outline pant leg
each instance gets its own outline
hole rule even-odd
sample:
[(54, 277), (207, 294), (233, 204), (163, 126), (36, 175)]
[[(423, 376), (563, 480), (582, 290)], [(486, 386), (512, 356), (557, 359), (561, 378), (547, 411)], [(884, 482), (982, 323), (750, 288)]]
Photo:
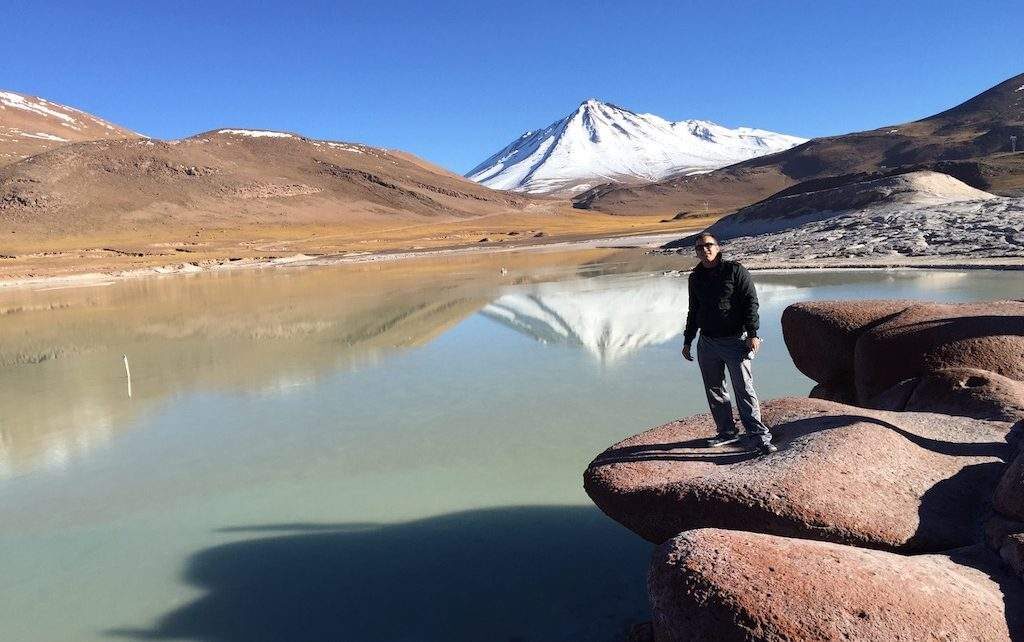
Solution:
[(770, 430), (762, 423), (759, 401), (753, 383), (751, 361), (748, 357), (748, 350), (744, 340), (738, 338), (735, 349), (731, 350), (726, 362), (736, 399), (736, 403), (743, 426), (748, 434), (756, 436), (764, 443), (771, 443), (771, 438)]
[(731, 401), (726, 385), (726, 362), (717, 346), (713, 342), (702, 339), (698, 340), (697, 353), (697, 359), (704, 385), (710, 410), (716, 425), (719, 434), (734, 434), (738, 432), (734, 422)]

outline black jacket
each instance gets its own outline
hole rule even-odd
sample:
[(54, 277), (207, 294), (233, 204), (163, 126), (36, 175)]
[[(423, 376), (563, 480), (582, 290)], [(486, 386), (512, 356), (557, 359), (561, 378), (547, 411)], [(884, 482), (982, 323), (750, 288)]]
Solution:
[(745, 331), (750, 338), (756, 336), (759, 324), (757, 295), (753, 281), (748, 271), (737, 262), (719, 259), (718, 263), (709, 269), (698, 263), (689, 276), (689, 303), (684, 338), (684, 344), (691, 344), (699, 329), (703, 335), (711, 338), (738, 337)]

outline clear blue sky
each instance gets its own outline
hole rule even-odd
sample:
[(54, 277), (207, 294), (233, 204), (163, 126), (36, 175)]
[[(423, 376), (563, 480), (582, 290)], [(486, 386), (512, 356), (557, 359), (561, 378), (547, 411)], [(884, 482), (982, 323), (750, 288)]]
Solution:
[(282, 129), (313, 136), (408, 150), (462, 173), (526, 130), (546, 126), (590, 96), (671, 119), (702, 118), (730, 126), (748, 125), (811, 137), (859, 130), (918, 118), (948, 107), (1024, 70), (1024, 2), (873, 2), (539, 2), (301, 2), (197, 2), (63, 2), (4, 0), (0, 9), (4, 26), (0, 46), (0, 87), (75, 106), (154, 137), (175, 138), (223, 126)]

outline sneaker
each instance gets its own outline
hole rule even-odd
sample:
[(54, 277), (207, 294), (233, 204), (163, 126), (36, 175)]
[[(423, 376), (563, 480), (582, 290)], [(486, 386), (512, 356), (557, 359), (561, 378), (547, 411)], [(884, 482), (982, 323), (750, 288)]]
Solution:
[(774, 444), (770, 443), (765, 443), (758, 446), (757, 451), (760, 456), (764, 456), (769, 455), (778, 451), (778, 448)]
[(735, 443), (739, 441), (740, 437), (738, 433), (733, 434), (720, 434), (705, 441), (706, 447), (716, 447)]

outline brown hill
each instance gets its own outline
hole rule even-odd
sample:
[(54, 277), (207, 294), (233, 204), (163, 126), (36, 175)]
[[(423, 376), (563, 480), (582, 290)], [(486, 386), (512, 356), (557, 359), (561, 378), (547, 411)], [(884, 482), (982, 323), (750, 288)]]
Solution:
[(1011, 136), (1017, 136), (1017, 150), (1024, 149), (1024, 74), (1017, 75), (953, 108), (918, 121), (863, 132), (814, 139), (789, 150), (739, 163), (707, 174), (674, 178), (641, 187), (600, 185), (574, 198), (574, 207), (618, 214), (649, 214), (670, 215), (678, 212), (723, 213), (754, 203), (801, 182), (839, 176), (847, 177), (833, 182), (827, 187), (912, 169), (940, 171), (951, 174), (975, 188), (1002, 195), (1024, 193), (1024, 152), (1011, 153)]
[(14, 230), (47, 235), (147, 231), (184, 226), (211, 228), (239, 225), (294, 225), (337, 222), (384, 221), (411, 216), (454, 219), (522, 209), (533, 200), (489, 189), (406, 155), (361, 145), (314, 140), (288, 133), (223, 128), (178, 141), (131, 139), (94, 141), (65, 145), (0, 168), (0, 222)]
[(69, 143), (105, 139), (140, 139), (138, 134), (76, 109), (39, 98), (0, 90), (0, 166), (7, 165), (39, 153)]

